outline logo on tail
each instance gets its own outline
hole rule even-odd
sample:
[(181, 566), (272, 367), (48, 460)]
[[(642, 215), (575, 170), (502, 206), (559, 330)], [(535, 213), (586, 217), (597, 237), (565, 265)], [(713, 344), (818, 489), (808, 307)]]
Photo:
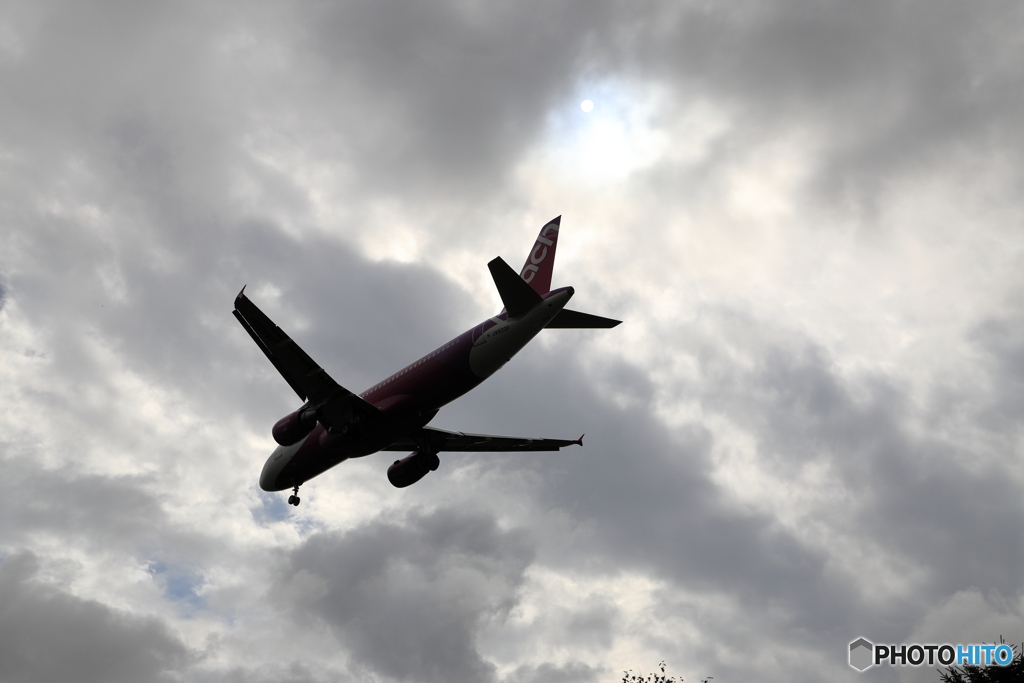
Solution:
[(520, 275), (537, 293), (543, 295), (550, 291), (556, 247), (561, 216), (558, 216), (545, 225), (541, 230)]

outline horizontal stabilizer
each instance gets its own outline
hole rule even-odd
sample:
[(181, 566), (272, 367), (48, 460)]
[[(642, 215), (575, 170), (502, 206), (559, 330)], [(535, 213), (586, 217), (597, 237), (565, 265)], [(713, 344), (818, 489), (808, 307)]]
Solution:
[(605, 329), (614, 327), (620, 324), (621, 321), (566, 309), (562, 309), (546, 326), (547, 329)]
[(542, 297), (526, 282), (500, 257), (497, 257), (487, 264), (491, 274), (505, 308), (511, 318), (517, 317), (526, 313), (537, 304), (542, 301)]

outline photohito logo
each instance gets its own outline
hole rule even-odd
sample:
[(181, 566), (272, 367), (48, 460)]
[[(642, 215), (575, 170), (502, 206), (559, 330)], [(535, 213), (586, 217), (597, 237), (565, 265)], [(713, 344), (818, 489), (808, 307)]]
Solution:
[(892, 666), (905, 666), (966, 664), (980, 666), (996, 665), (1005, 666), (1012, 662), (1014, 655), (1012, 648), (1006, 644), (955, 645), (949, 644), (875, 645), (864, 638), (859, 638), (849, 644), (849, 665), (862, 672), (871, 666), (886, 663)]

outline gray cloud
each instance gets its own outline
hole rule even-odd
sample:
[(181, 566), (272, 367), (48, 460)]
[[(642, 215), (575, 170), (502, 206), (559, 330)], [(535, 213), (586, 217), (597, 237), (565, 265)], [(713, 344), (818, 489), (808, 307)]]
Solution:
[(1019, 308), (1007, 314), (991, 317), (981, 323), (972, 333), (971, 340), (987, 357), (989, 373), (997, 385), (992, 403), (983, 413), (985, 421), (1000, 430), (1010, 427), (1024, 411), (1024, 400), (1021, 389), (1024, 384), (1024, 337), (1021, 333), (1022, 312)]
[(211, 681), (220, 680), (230, 683), (273, 683), (277, 682), (292, 683), (319, 683), (323, 681), (347, 681), (356, 679), (347, 677), (338, 671), (332, 671), (327, 675), (318, 675), (311, 671), (309, 666), (300, 662), (293, 662), (286, 665), (276, 665), (262, 666), (257, 669), (238, 668), (225, 672), (219, 671), (207, 674), (207, 677), (196, 679), (202, 681), (207, 680)]
[(543, 133), (548, 111), (566, 98), (581, 67), (587, 48), (607, 33), (620, 14), (611, 3), (569, 3), (556, 6), (534, 2), (488, 8), (460, 2), (425, 4), (393, 0), (384, 4), (363, 2), (325, 6), (305, 19), (320, 86), (336, 93), (330, 99), (349, 130), (347, 149), (376, 190), (384, 188), (433, 200), (433, 194), (492, 195), (527, 149)]
[[(1024, 19), (1016, 6), (992, 2), (981, 12), (954, 2), (872, 3), (855, 7), (843, 2), (736, 3), (727, 8), (695, 3), (638, 10), (622, 25), (612, 49), (594, 51), (594, 57), (611, 72), (633, 69), (670, 84), (682, 104), (695, 95), (713, 92), (735, 110), (740, 124), (716, 150), (713, 165), (723, 165), (777, 134), (801, 134), (817, 149), (807, 196), (830, 207), (838, 204), (854, 211), (869, 210), (875, 219), (881, 193), (890, 191), (893, 180), (957, 158), (963, 163), (974, 155), (998, 166), (1004, 150), (1021, 146), (1018, 119), (1024, 109), (1020, 74), (1008, 50)], [(682, 193), (689, 183), (672, 183)], [(674, 173), (663, 167), (663, 180)]]
[(0, 675), (6, 681), (146, 681), (176, 680), (176, 674), (196, 656), (160, 621), (153, 618), (142, 618), (117, 611), (95, 601), (85, 600), (32, 581), (39, 567), (32, 552), (24, 551), (0, 559)]
[(582, 662), (574, 662), (569, 664), (558, 666), (548, 663), (537, 666), (520, 666), (508, 677), (503, 680), (507, 683), (581, 683), (600, 680), (602, 672)]
[(533, 557), (531, 548), (521, 533), (500, 530), (492, 516), (484, 513), (462, 513), (444, 509), (429, 513), (412, 511), (400, 520), (379, 519), (347, 533), (315, 534), (288, 554), (273, 589), (278, 599), (294, 608), (296, 622), (303, 623), (312, 615), (327, 623), (361, 666), (396, 680), (449, 681), (494, 680), (494, 667), (480, 657), (475, 647), (475, 630), (484, 622), (503, 619), (517, 602), (517, 591), (523, 581), (523, 573)]

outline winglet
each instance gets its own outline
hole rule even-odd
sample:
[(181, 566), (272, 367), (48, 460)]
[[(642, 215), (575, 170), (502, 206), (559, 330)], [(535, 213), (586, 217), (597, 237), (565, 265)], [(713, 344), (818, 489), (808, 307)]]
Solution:
[(579, 439), (574, 442), (582, 447), (583, 445), (583, 438), (585, 435), (584, 433)]
[(236, 297), (236, 301), (243, 298), (244, 297), (244, 293), (245, 287), (248, 285), (243, 285), (242, 289), (240, 291)]

